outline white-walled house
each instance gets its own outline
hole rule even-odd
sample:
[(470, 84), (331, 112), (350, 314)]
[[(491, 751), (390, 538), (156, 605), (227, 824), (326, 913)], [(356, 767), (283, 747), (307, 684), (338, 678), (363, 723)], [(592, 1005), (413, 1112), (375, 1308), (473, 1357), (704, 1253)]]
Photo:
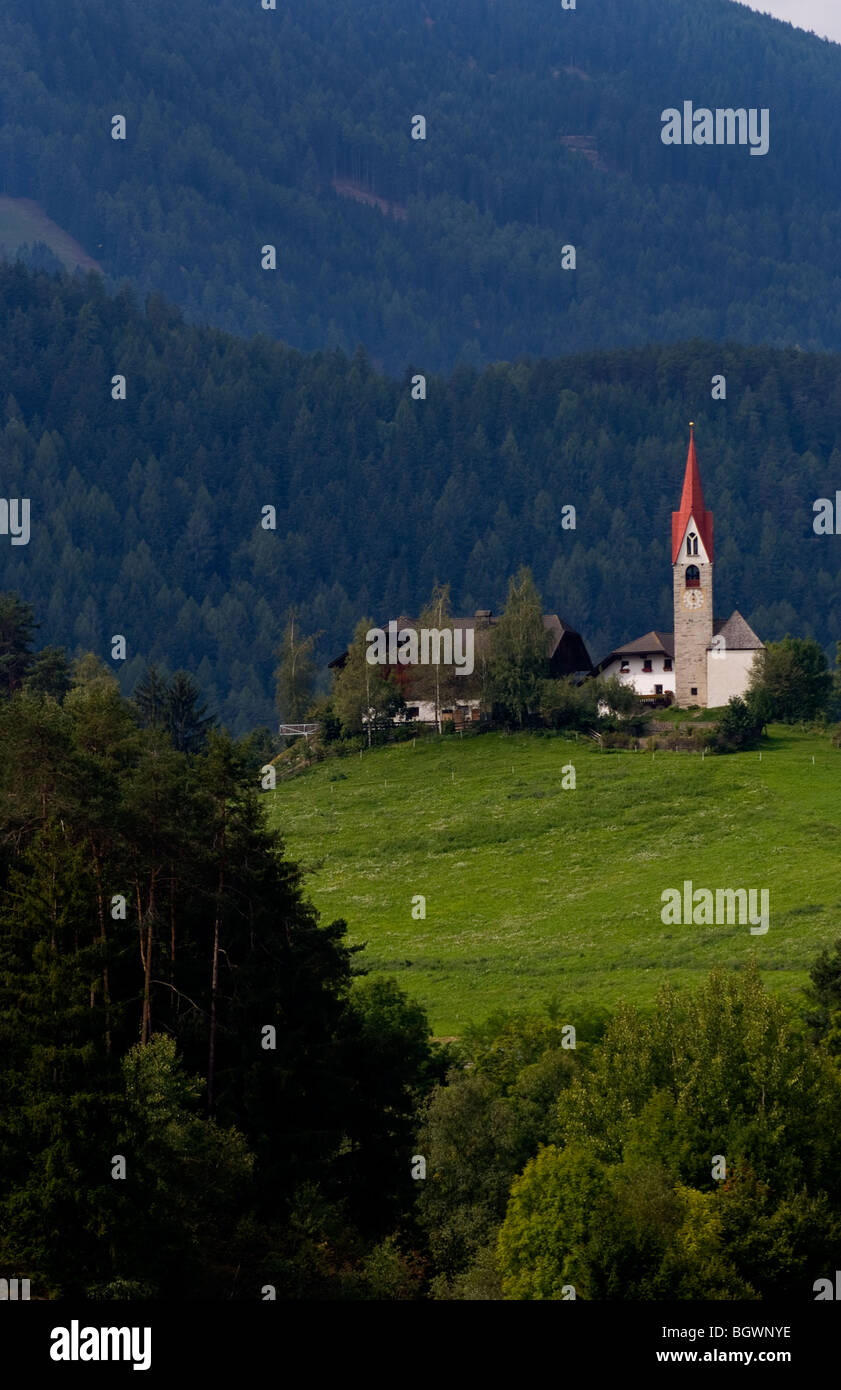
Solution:
[(652, 631), (644, 636), (618, 648), (599, 664), (597, 672), (605, 678), (617, 677), (622, 684), (633, 685), (640, 697), (662, 698), (664, 703), (672, 703), (675, 690), (674, 661), (674, 637), (673, 633)]

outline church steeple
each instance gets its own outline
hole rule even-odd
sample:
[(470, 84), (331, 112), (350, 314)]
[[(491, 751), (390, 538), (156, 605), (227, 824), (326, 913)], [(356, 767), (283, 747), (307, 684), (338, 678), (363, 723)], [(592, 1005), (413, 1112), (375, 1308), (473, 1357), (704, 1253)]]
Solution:
[(690, 519), (693, 518), (709, 561), (713, 562), (713, 515), (705, 508), (702, 487), (694, 440), (694, 424), (690, 422), (690, 439), (679, 512), (672, 512), (672, 565), (676, 562)]
[(708, 676), (708, 653), (712, 644), (714, 624), (713, 611), (713, 517), (705, 507), (694, 439), (694, 427), (690, 425), (690, 440), (679, 512), (672, 513), (672, 553), (674, 610), (675, 696), (678, 706), (707, 706)]

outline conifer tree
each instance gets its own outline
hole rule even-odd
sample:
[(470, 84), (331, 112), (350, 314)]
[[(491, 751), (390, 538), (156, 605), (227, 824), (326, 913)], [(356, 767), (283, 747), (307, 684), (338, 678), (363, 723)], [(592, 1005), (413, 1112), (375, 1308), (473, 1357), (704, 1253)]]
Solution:
[(21, 1268), (45, 1291), (78, 1292), (102, 1264), (102, 1251), (119, 1219), (119, 1186), (110, 1180), (114, 1071), (106, 1052), (101, 976), (101, 949), (93, 931), (89, 909), (92, 886), (83, 849), (72, 845), (59, 823), (47, 825), (13, 871), (0, 913), (0, 1103), (4, 1118), (0, 1131), (0, 1265)]
[(32, 607), (13, 592), (2, 592), (0, 596), (0, 697), (9, 697), (20, 688), (33, 663), (32, 644), (34, 632), (37, 626)]
[(52, 817), (60, 816), (76, 803), (75, 774), (71, 724), (64, 709), (51, 698), (21, 690), (10, 700), (0, 704), (0, 745), (4, 751), (0, 763), (0, 823), (3, 844), (12, 846), (17, 854), (31, 843), (35, 834)]
[(171, 915), (172, 882), (177, 865), (183, 874), (193, 867), (200, 885), (206, 887), (196, 860), (195, 840), (201, 837), (203, 828), (196, 808), (191, 804), (187, 786), (188, 764), (185, 756), (175, 751), (163, 730), (149, 729), (144, 736), (139, 756), (123, 786), (123, 810), (126, 839), (126, 876), (130, 889), (142, 975), (139, 1035), (141, 1043), (147, 1045), (155, 1028), (159, 999), (162, 966), (175, 929)]
[(65, 648), (48, 646), (40, 650), (35, 656), (23, 683), (23, 688), (28, 691), (50, 695), (59, 702), (63, 699), (71, 685), (71, 669)]
[(155, 664), (150, 664), (145, 673), (134, 689), (132, 699), (138, 711), (141, 727), (147, 728), (165, 727), (167, 720), (168, 683)]
[(175, 748), (179, 751), (193, 754), (201, 752), (206, 747), (208, 732), (215, 722), (213, 716), (206, 713), (207, 707), (201, 700), (201, 692), (197, 682), (188, 672), (181, 670), (175, 672), (167, 688), (164, 703), (164, 718)]

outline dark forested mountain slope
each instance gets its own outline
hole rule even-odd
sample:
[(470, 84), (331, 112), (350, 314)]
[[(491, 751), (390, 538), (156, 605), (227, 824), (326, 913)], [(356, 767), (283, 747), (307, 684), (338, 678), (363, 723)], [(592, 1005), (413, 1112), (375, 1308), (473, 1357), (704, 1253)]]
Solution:
[[(410, 359), (438, 371), (453, 364), (699, 337), (841, 349), (841, 294), (836, 255), (841, 236), (841, 49), (724, 0), (582, 0), (574, 12), (545, 0), (278, 0), (274, 12), (252, 0), (5, 0), (0, 18), (0, 193), (36, 200), (114, 276), (163, 292), (195, 318), (244, 334), (261, 331), (304, 349), (363, 344), (386, 369), (402, 370)], [(770, 151), (760, 158), (736, 148), (666, 148), (661, 141), (661, 111), (684, 102), (771, 109)], [(277, 246), (277, 270), (260, 269), (260, 247)], [(411, 139), (411, 117), (426, 116), (427, 140)], [(562, 246), (576, 246), (577, 270), (562, 270)], [(111, 140), (111, 119), (126, 117), (126, 141)]]
[[(129, 689), (149, 659), (193, 670), (222, 718), (237, 732), (272, 719), (271, 674), (283, 611), (296, 602), (309, 630), (321, 630), (320, 657), (335, 656), (363, 613), (379, 618), (419, 611), (437, 579), (450, 582), (456, 610), (503, 606), (508, 576), (522, 563), (531, 565), (547, 606), (581, 630), (596, 660), (617, 642), (671, 623), (670, 511), (678, 505), (690, 418), (694, 418), (706, 498), (715, 515), (718, 612), (738, 607), (763, 638), (812, 633), (827, 645), (841, 637), (841, 537), (814, 535), (813, 501), (841, 489), (841, 356), (695, 343), (457, 371), (449, 378), (430, 376), (426, 401), (412, 401), (408, 380), (379, 375), (361, 350), (350, 359), (337, 350), (306, 356), (258, 337), (250, 342), (214, 330), (188, 327), (160, 297), (139, 308), (128, 290), (109, 298), (98, 275), (73, 282), (14, 266), (0, 267), (0, 474), (3, 496), (31, 500), (31, 540), (17, 547), (0, 534), (0, 589), (15, 589), (37, 608), (41, 643), (74, 641), (109, 660), (112, 635), (126, 635), (129, 660), (115, 666)], [(711, 377), (726, 374), (727, 401), (711, 400)], [(125, 375), (127, 399), (112, 400), (112, 375)], [(576, 506), (576, 530), (560, 527), (565, 503)], [(265, 505), (277, 508), (276, 532), (260, 525)]]

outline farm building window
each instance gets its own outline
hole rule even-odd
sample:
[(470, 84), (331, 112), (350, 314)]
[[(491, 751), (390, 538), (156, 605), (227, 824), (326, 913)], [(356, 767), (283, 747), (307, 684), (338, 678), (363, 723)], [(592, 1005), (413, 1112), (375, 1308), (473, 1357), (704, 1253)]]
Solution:
[(643, 672), (651, 673), (652, 669), (652, 664), (651, 659), (644, 659), (643, 664)]
[(655, 684), (655, 694), (662, 695), (663, 691), (663, 687), (662, 684)]
[(622, 660), (620, 667), (620, 673), (629, 673), (630, 669), (630, 665), (628, 660)]
[(663, 667), (664, 672), (672, 672), (672, 659), (665, 657)]

